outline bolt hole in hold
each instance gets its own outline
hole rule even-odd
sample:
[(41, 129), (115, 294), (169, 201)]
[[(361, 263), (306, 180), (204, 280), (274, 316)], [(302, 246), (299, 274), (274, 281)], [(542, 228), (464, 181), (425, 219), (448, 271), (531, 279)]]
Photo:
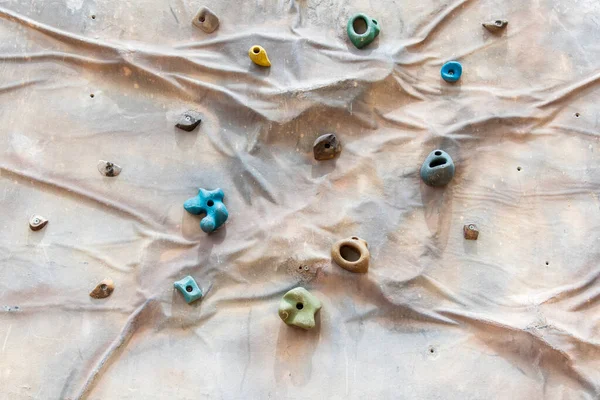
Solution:
[(448, 161), (444, 158), (436, 158), (430, 163), (429, 167), (432, 168), (439, 166), (445, 165), (447, 162)]
[(332, 146), (328, 143), (327, 144), (326, 143), (324, 147), (328, 149)]
[(360, 17), (354, 20), (353, 24), (353, 28), (356, 33), (361, 35), (367, 32), (367, 26), (368, 28), (367, 22), (364, 18)]
[(437, 156), (441, 156), (442, 154), (442, 152), (440, 151), (436, 151), (435, 154)]
[(214, 204), (213, 200), (208, 200), (207, 205), (208, 207), (212, 207)]
[(497, 26), (502, 26), (503, 24), (501, 20), (496, 20), (495, 23)]
[(357, 237), (352, 237), (352, 240), (359, 240), (359, 238)]
[(192, 292), (193, 290), (192, 286), (188, 285), (187, 287), (186, 285), (186, 291), (188, 292)]
[(342, 246), (340, 249), (340, 254), (344, 260), (351, 262), (355, 262), (359, 260), (361, 255), (359, 251), (353, 247), (349, 246)]
[(105, 284), (101, 284), (100, 287), (102, 291), (103, 289), (103, 291), (107, 289), (107, 285)]
[(299, 302), (299, 303), (296, 304), (296, 308), (299, 310), (302, 310), (304, 306), (303, 305), (303, 304)]
[(254, 53), (257, 54), (260, 52), (260, 48), (258, 47), (254, 47), (253, 50)]
[(376, 25), (378, 25), (378, 24), (377, 20), (374, 20), (373, 18), (372, 22)]
[(201, 16), (200, 15), (199, 20), (201, 23), (205, 22), (205, 16)]

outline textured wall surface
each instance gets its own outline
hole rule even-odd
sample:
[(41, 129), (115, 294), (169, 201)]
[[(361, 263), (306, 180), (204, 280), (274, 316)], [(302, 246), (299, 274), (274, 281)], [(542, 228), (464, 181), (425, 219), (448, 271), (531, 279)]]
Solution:
[[(195, 0), (2, 0), (0, 8), (0, 399), (598, 399), (600, 395), (600, 326), (599, 203), (600, 3), (595, 0), (229, 0), (200, 2)], [(285, 326), (276, 313), (281, 296), (296, 285), (306, 287), (324, 303), (314, 330), (306, 332)], [(200, 188), (223, 188), (230, 218), (222, 229), (208, 236), (199, 229), (199, 218), (186, 213), (181, 205)], [(330, 262), (330, 247), (336, 240), (355, 235), (368, 240), (373, 260), (368, 275), (351, 274)], [(418, 172), (424, 157), (438, 147), (453, 156), (458, 172), (447, 189), (430, 189), (421, 182)], [(377, 19), (383, 30), (376, 41), (360, 51), (346, 37), (346, 20), (358, 11)], [(312, 158), (312, 141), (326, 132), (336, 132), (344, 147), (338, 160), (318, 162)], [(208, 5), (221, 19), (220, 29), (210, 36), (190, 24), (200, 5)], [(172, 283), (190, 274), (205, 292), (205, 299), (188, 306)], [(194, 108), (205, 116), (198, 130), (188, 133), (173, 127), (180, 114)], [(463, 63), (463, 79), (452, 85), (440, 80), (440, 66), (450, 59)], [(256, 43), (266, 48), (273, 65), (269, 70), (252, 65), (246, 51)], [(114, 280), (116, 289), (109, 299), (95, 300), (87, 295), (106, 276)], [(99, 159), (110, 160), (124, 167), (118, 178), (103, 178), (95, 167)], [(499, 17), (510, 21), (505, 33), (492, 36), (480, 23)], [(461, 227), (471, 221), (482, 230), (477, 242), (464, 241)], [(36, 212), (51, 220), (40, 232), (29, 231), (28, 218)]]

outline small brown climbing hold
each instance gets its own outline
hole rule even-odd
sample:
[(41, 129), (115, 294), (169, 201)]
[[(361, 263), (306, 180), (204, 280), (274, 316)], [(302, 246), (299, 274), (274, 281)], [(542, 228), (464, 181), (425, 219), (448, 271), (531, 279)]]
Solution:
[(341, 145), (335, 134), (326, 134), (317, 138), (313, 145), (313, 150), (315, 160), (327, 160), (335, 158), (342, 150)]
[(478, 239), (479, 231), (476, 225), (474, 224), (466, 224), (468, 225), (464, 225), (463, 229), (464, 237), (467, 240), (476, 240)]
[(98, 171), (103, 175), (109, 177), (114, 177), (119, 175), (122, 170), (122, 167), (111, 162), (103, 160), (99, 160), (97, 164)]
[(89, 294), (91, 298), (100, 299), (105, 298), (111, 295), (114, 290), (114, 284), (112, 280), (107, 278), (100, 282)]
[(496, 33), (502, 30), (507, 26), (508, 22), (507, 20), (497, 19), (499, 20), (495, 20), (482, 23), (483, 26), (489, 31), (493, 33)]
[(207, 33), (211, 33), (215, 31), (219, 26), (219, 19), (216, 14), (206, 7), (201, 7), (197, 14), (195, 16), (193, 20), (193, 24)]
[(337, 242), (332, 246), (331, 253), (333, 261), (341, 267), (351, 272), (360, 273), (364, 273), (368, 272), (370, 258), (370, 254), (367, 242), (357, 237), (352, 237)]
[(30, 217), (29, 223), (30, 229), (33, 231), (37, 231), (42, 229), (48, 224), (48, 220), (45, 218), (39, 215), (34, 215)]

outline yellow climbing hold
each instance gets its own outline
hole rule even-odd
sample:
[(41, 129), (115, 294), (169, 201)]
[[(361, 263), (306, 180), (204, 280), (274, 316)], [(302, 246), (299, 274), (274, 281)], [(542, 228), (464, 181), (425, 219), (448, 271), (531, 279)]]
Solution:
[(260, 66), (268, 67), (272, 66), (267, 54), (266, 50), (262, 47), (257, 45), (253, 45), (250, 49), (248, 53), (251, 60), (256, 64)]

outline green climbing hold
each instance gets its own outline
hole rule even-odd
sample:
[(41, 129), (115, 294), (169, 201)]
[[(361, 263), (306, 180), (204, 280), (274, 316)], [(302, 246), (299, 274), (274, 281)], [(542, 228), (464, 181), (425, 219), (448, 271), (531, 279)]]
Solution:
[(347, 25), (347, 32), (350, 39), (357, 48), (362, 48), (373, 42), (380, 32), (380, 27), (376, 19), (372, 19), (363, 13), (358, 13), (350, 18)]
[(188, 304), (193, 302), (201, 298), (203, 294), (201, 290), (198, 286), (195, 280), (190, 276), (186, 276), (186, 277), (174, 283), (174, 287), (178, 289), (183, 295), (185, 300)]
[(307, 330), (315, 327), (315, 315), (322, 307), (321, 302), (313, 295), (305, 289), (301, 287), (298, 287), (287, 292), (283, 297), (280, 303), (279, 310), (279, 317), (288, 325), (295, 326)]

